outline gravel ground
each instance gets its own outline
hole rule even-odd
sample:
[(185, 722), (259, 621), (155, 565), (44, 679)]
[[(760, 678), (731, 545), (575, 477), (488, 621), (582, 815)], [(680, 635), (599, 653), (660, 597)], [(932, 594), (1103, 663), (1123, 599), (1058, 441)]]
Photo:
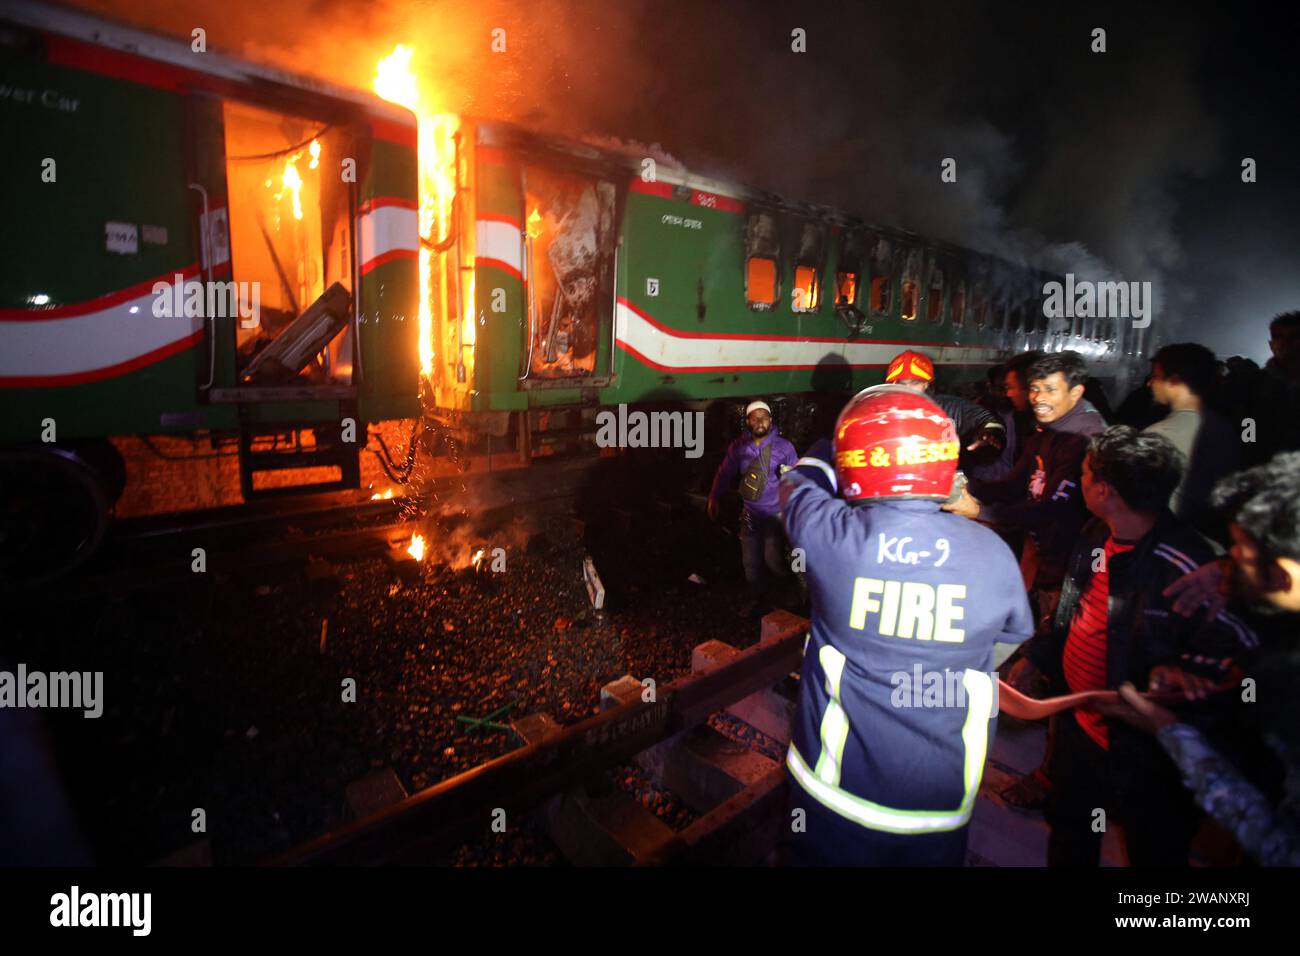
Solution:
[[(712, 638), (745, 647), (758, 638), (758, 624), (737, 616), (744, 599), (736, 540), (693, 509), (684, 495), (604, 478), (578, 498), (577, 515), (553, 512), (492, 528), (430, 529), (431, 556), (408, 581), (385, 560), (370, 559), (339, 566), (287, 567), (240, 576), (197, 575), (191, 585), (18, 609), (0, 638), (0, 667), (25, 663), (30, 670), (104, 670), (104, 716), (94, 721), (63, 711), (45, 712), (60, 768), (93, 855), (102, 864), (139, 864), (159, 859), (202, 838), (191, 831), (192, 812), (202, 807), (215, 863), (252, 863), (347, 821), (344, 786), (378, 768), (392, 767), (409, 793), (511, 750), (508, 733), (463, 722), (499, 711), (498, 722), (542, 711), (567, 724), (598, 712), (600, 686), (627, 673), (663, 684), (689, 671), (691, 647)], [(449, 855), (455, 864), (556, 864), (559, 855), (531, 823)], [(690, 814), (628, 767), (613, 772), (615, 780), (676, 828), (690, 823)], [(592, 611), (580, 568), (590, 553), (607, 588), (607, 609)], [(474, 571), (468, 557), (477, 544), (504, 548), (505, 571)], [(355, 681), (355, 703), (343, 700), (347, 679)]]

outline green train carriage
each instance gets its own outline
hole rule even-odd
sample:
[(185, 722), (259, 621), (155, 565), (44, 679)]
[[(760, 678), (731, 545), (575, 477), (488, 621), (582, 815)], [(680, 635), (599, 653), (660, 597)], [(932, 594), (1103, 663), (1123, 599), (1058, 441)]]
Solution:
[[(921, 347), (933, 355), (947, 385), (978, 381), (989, 367), (1019, 351), (1077, 349), (1089, 357), (1095, 377), (1113, 394), (1128, 387), (1145, 347), (1141, 332), (1104, 317), (1048, 324), (1041, 306), (1043, 285), (1057, 276), (887, 227), (869, 224), (839, 211), (659, 167), (650, 177), (644, 155), (545, 136), (507, 124), (461, 120), (465, 174), (458, 185), (459, 221), (475, 223), (472, 296), (477, 320), (467, 348), (463, 317), (434, 313), (436, 415), (470, 433), (534, 429), (547, 411), (674, 399), (697, 407), (756, 395), (792, 397), (854, 390), (880, 382), (889, 359), (905, 346)], [(463, 357), (472, 352), (471, 374)]]
[[(13, 228), (5, 230), (0, 301), (0, 469), (9, 560), (35, 546), (93, 548), (121, 473), (110, 439), (125, 435), (204, 435), (216, 446), (237, 446), (243, 497), (357, 486), (368, 424), (422, 416), (467, 440), (508, 435), (525, 464), (553, 447), (546, 425), (560, 422), (581, 433), (600, 406), (669, 402), (700, 409), (762, 395), (797, 402), (819, 393), (851, 391), (878, 382), (891, 356), (907, 345), (927, 349), (949, 383), (972, 381), (1014, 352), (1031, 348), (1082, 350), (1112, 390), (1124, 388), (1146, 346), (1140, 334), (1111, 320), (1080, 320), (1049, 328), (1038, 299), (1049, 275), (817, 206), (651, 164), (636, 151), (551, 137), (504, 123), (458, 118), (443, 235), (420, 237), (416, 117), (376, 97), (292, 76), (75, 13), (18, 3), (4, 17), (0, 107), (7, 127), (23, 131), (3, 157)], [(176, 288), (248, 283), (261, 290), (260, 319), (251, 326), (239, 310), (183, 309)], [(326, 465), (332, 480), (293, 485), (258, 479)], [(62, 502), (61, 528), (30, 504), (43, 495)], [(268, 361), (301, 339), (308, 363)], [(421, 304), (420, 248), (430, 271)], [(418, 321), (422, 303), (431, 318), (425, 342)], [(56, 160), (53, 182), (42, 181), (46, 158)], [(154, 314), (164, 300), (179, 314)], [(318, 342), (310, 318), (325, 323)]]
[[(5, 570), (12, 578), (67, 549), (80, 556), (94, 547), (125, 474), (114, 436), (203, 435), (238, 458), (242, 497), (356, 486), (369, 423), (419, 416), (417, 127), (414, 115), (377, 97), (292, 76), (67, 10), (14, 2), (0, 14), (0, 116), (9, 135), (2, 156), (6, 212), (0, 256), (0, 470)], [(278, 479), (296, 473), (323, 477), (297, 486)]]

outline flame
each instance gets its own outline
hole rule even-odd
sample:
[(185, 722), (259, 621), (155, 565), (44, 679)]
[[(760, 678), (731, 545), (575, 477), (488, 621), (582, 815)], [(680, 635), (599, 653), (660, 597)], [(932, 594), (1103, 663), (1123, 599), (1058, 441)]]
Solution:
[(388, 488), (382, 495), (377, 492), (372, 495), (370, 500), (387, 500), (393, 497), (393, 488)]
[(282, 189), (275, 195), (278, 201), (283, 195), (285, 190), (290, 190), (292, 197), (293, 214), (295, 219), (302, 221), (303, 217), (303, 209), (301, 203), (301, 190), (303, 183), (301, 176), (298, 171), (296, 165), (297, 160), (301, 157), (302, 153), (298, 152), (289, 157), (286, 161), (285, 168), (282, 178)]
[(527, 219), (526, 228), (528, 239), (537, 239), (542, 234), (542, 219), (537, 208), (534, 208), (530, 213)]
[[(456, 115), (438, 112), (412, 67), (414, 48), (398, 43), (391, 53), (379, 60), (373, 83), (376, 94), (415, 113), (418, 121), (419, 227), (421, 236), (437, 242), (449, 236), (452, 230), (456, 191), (456, 147), (454, 138), (460, 126)], [(432, 373), (434, 356), (433, 343), (432, 300), (434, 264), (433, 252), (422, 245), (419, 254), (420, 303), (418, 316), (421, 370), (426, 376)], [(462, 344), (473, 344), (474, 338), (472, 278), (464, 291), (465, 311), (462, 326)], [(450, 273), (453, 281), (460, 281), (461, 270), (452, 257)]]
[(309, 150), (311, 158), (308, 169), (316, 169), (319, 164), (319, 159), (321, 151), (321, 147), (318, 139), (313, 139), (310, 145)]
[(417, 533), (413, 537), (407, 551), (416, 561), (423, 561), (425, 553), (425, 539), (423, 535)]
[(419, 114), (419, 93), (417, 80), (410, 66), (413, 54), (413, 48), (399, 43), (391, 54), (381, 59), (378, 64), (374, 81), (374, 89), (379, 96)]

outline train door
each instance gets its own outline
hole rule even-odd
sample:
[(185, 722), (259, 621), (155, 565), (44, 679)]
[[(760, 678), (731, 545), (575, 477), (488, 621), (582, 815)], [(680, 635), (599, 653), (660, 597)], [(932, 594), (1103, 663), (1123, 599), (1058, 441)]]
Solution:
[[(338, 169), (340, 158), (354, 154), (347, 126), (198, 93), (190, 100), (190, 181), (198, 211), (201, 257), (202, 305), (209, 329), (210, 369), (202, 388), (208, 401), (220, 404), (276, 399), (292, 387), (295, 398), (336, 396), (351, 388), (355, 341), (351, 304), (354, 276), (351, 185), (338, 176), (321, 175), (324, 168)], [(280, 395), (256, 391), (279, 388)]]
[(617, 190), (613, 181), (529, 164), (523, 172), (526, 216), (524, 259), (527, 300), (527, 340), (522, 380), (525, 387), (562, 383), (594, 384), (609, 375), (613, 314), (614, 284), (617, 232)]
[(202, 307), (208, 334), (209, 362), (199, 393), (214, 408), (210, 420), (216, 428), (238, 430), (242, 491), (246, 500), (266, 494), (297, 493), (355, 487), (359, 479), (356, 443), (341, 440), (339, 422), (356, 415), (355, 263), (353, 229), (354, 185), (324, 170), (339, 170), (342, 158), (356, 154), (350, 125), (233, 99), (196, 94), (190, 102), (191, 185), (199, 205)]
[(322, 170), (339, 170), (341, 157), (351, 155), (347, 130), (314, 119), (228, 100), (222, 104), (232, 273), (241, 297), (247, 288), (251, 308), (242, 309), (236, 323), (234, 363), (239, 384), (246, 386), (351, 386), (354, 337), (349, 333), (353, 279), (350, 185), (337, 175), (322, 175)]

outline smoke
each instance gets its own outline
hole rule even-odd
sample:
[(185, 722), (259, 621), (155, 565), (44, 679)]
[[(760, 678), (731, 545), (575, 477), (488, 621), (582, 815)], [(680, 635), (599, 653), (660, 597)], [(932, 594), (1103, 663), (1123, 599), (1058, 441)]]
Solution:
[(457, 491), (442, 495), (425, 516), (422, 525), (426, 543), (425, 563), (446, 565), (450, 570), (461, 570), (478, 564), (481, 571), (491, 571), (494, 562), (504, 562), (523, 552), (541, 531), (541, 520), (531, 511), (517, 511), (511, 507), (513, 498), (505, 489), (494, 484), (491, 477), (480, 475)]
[[(701, 4), (687, 0), (554, 0), (528, 5), (498, 0), (383, 0), (362, 5), (350, 0), (203, 0), (180, 5), (164, 0), (84, 0), (80, 6), (183, 37), (203, 25), (211, 47), (354, 87), (369, 88), (377, 59), (400, 41), (410, 45), (436, 109), (508, 120), (578, 138), (611, 142), (671, 161), (679, 155), (692, 170), (806, 200), (843, 207), (869, 219), (1082, 278), (1154, 282), (1161, 313), (1178, 313), (1191, 303), (1187, 284), (1168, 281), (1186, 258), (1177, 225), (1179, 189), (1217, 168), (1222, 134), (1197, 85), (1197, 69), (1216, 32), (1213, 21), (1190, 27), (1160, 9), (1094, 5), (1082, 10), (975, 2), (947, 5), (830, 3), (793, 9), (753, 0)], [(956, 160), (957, 182), (940, 181), (941, 161)], [(1106, 53), (1092, 52), (1093, 28), (1106, 28)], [(807, 53), (792, 50), (794, 30), (804, 30)]]

